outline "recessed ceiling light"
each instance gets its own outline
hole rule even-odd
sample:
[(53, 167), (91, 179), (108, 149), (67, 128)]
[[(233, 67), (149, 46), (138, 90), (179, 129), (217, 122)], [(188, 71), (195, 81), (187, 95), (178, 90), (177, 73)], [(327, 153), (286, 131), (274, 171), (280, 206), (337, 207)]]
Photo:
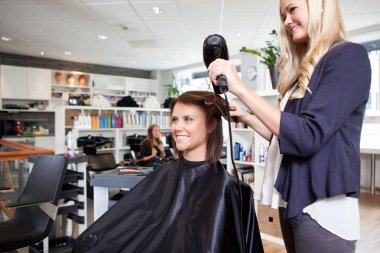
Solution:
[(242, 33), (241, 32), (237, 32), (236, 35), (237, 37), (241, 37), (242, 35)]
[(44, 55), (45, 54), (42, 50), (40, 53), (40, 55)]
[(164, 12), (163, 11), (161, 8), (160, 8), (156, 6), (154, 8), (153, 6), (151, 12), (156, 15), (158, 15)]
[(2, 36), (1, 38), (2, 40), (7, 42), (12, 40), (12, 38), (10, 37)]
[(178, 48), (175, 52), (178, 54), (182, 53), (181, 52)]
[(134, 60), (132, 60), (132, 64), (134, 65), (138, 63)]
[(105, 35), (103, 35), (99, 34), (98, 37), (98, 39), (102, 40), (106, 40), (108, 37)]
[(65, 51), (64, 54), (70, 56), (68, 55), (72, 55), (73, 54), (69, 51)]

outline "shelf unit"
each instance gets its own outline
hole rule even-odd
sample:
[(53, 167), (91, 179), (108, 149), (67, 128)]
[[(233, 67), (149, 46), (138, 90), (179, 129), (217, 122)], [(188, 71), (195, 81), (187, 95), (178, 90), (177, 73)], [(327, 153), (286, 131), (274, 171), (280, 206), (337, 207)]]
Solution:
[(69, 103), (70, 96), (82, 97), (83, 100), (89, 99), (91, 94), (91, 86), (89, 85), (91, 81), (91, 77), (89, 74), (74, 72), (67, 71), (53, 70), (51, 73), (52, 77), (51, 78), (52, 82), (51, 89), (51, 106), (53, 107), (61, 105), (65, 105)]
[[(252, 166), (254, 169), (254, 183), (253, 187), (254, 193), (254, 197), (257, 201), (260, 199), (265, 162), (260, 162), (259, 155), (260, 157), (260, 147), (262, 146), (264, 149), (264, 157), (269, 144), (269, 142), (262, 137), (251, 128), (240, 128), (232, 127), (232, 137), (233, 145), (237, 142), (241, 144), (241, 146), (245, 147), (246, 151), (252, 150), (251, 161), (234, 160), (235, 166)], [(277, 100), (278, 94), (276, 90), (271, 90), (267, 91), (262, 91), (256, 92), (274, 106), (277, 106)], [(233, 170), (232, 163), (230, 155), (230, 146), (228, 143), (227, 148), (227, 168), (229, 172)], [(244, 108), (247, 108), (235, 97), (229, 97), (233, 100), (238, 103)]]
[(100, 95), (103, 96), (107, 99), (111, 106), (115, 106), (118, 100), (129, 95), (133, 97), (139, 106), (142, 104), (147, 96), (157, 95), (157, 80), (153, 79), (149, 79), (109, 75), (83, 73), (72, 71), (67, 71), (53, 70), (51, 73), (52, 86), (51, 91), (51, 107), (69, 105), (69, 96), (74, 96), (79, 97), (85, 101), (84, 105), (90, 105), (92, 97)]
[[(66, 136), (68, 131), (72, 131), (73, 147), (75, 151), (80, 152), (76, 145), (76, 140), (78, 137), (91, 135), (94, 136), (100, 136), (114, 138), (114, 142), (112, 148), (104, 148), (98, 149), (98, 152), (113, 152), (117, 162), (123, 160), (124, 154), (130, 151), (125, 142), (126, 136), (134, 134), (145, 135), (147, 134), (147, 129), (150, 124), (158, 124), (163, 132), (167, 132), (170, 127), (169, 109), (125, 108), (127, 107), (101, 107), (79, 106), (57, 106), (55, 117), (56, 122), (55, 129), (55, 153), (66, 153)], [(125, 121), (122, 128), (74, 128), (73, 118), (77, 116), (81, 113), (85, 115), (89, 114), (103, 115), (101, 114), (125, 115), (126, 123)], [(131, 116), (135, 114), (135, 118)]]

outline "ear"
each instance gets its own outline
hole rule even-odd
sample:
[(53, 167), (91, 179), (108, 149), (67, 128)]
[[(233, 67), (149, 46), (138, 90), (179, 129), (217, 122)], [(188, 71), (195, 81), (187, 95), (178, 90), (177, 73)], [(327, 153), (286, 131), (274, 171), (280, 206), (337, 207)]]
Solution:
[(216, 119), (212, 119), (211, 123), (208, 128), (207, 131), (207, 133), (210, 133), (214, 131), (217, 125), (217, 123)]

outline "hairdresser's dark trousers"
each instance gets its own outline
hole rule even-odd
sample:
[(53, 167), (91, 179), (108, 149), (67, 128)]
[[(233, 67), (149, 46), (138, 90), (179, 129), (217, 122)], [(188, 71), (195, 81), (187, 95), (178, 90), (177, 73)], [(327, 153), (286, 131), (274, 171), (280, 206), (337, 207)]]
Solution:
[(300, 215), (290, 220), (284, 220), (284, 216), (285, 208), (279, 208), (279, 212), (281, 228), (282, 233), (286, 249), (288, 253), (355, 253), (356, 241), (345, 240), (339, 237), (320, 226), (318, 223), (307, 214)]

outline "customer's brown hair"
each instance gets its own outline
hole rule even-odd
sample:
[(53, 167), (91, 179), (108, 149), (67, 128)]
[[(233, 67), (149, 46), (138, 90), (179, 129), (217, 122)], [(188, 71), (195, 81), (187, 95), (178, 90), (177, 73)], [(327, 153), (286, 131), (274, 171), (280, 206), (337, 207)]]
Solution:
[[(172, 117), (173, 109), (177, 103), (181, 103), (187, 105), (196, 105), (205, 113), (206, 117), (206, 128), (213, 128), (207, 135), (207, 144), (206, 161), (211, 164), (216, 164), (220, 156), (223, 144), (222, 115), (224, 114), (225, 102), (220, 96), (212, 92), (204, 91), (189, 91), (184, 93), (174, 100), (172, 102), (170, 105), (170, 114)], [(182, 158), (182, 152), (177, 150), (176, 149), (175, 141), (172, 139), (173, 146), (177, 153), (178, 154), (178, 158)]]

